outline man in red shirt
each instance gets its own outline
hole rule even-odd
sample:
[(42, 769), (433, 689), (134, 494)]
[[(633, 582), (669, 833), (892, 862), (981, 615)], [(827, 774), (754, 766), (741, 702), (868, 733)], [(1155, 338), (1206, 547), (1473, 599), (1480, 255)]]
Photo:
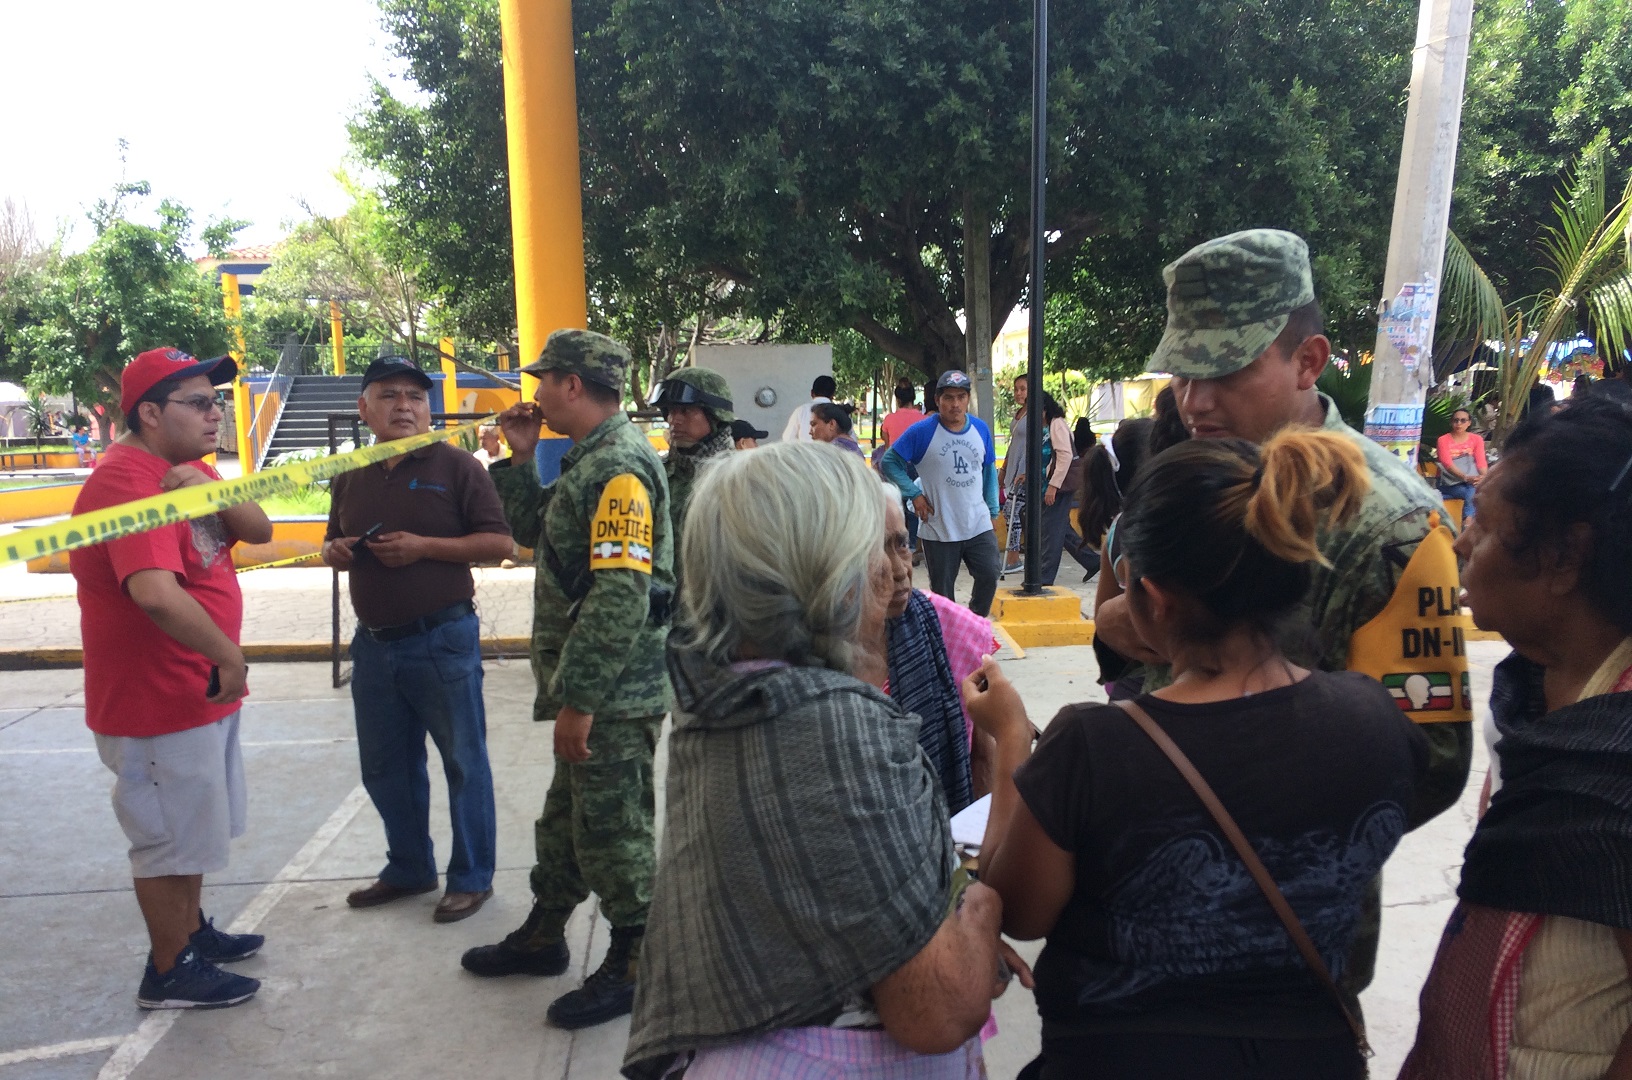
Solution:
[[(894, 393), (896, 408), (882, 420), (881, 425), (883, 436), (883, 447), (887, 449), (912, 425), (926, 418), (927, 414), (916, 407), (915, 400), (916, 395), (912, 382), (904, 377), (898, 380)], [(918, 536), (919, 520), (910, 501), (903, 500), (903, 510), (908, 528), (908, 541), (913, 553), (913, 566), (919, 565), (923, 560), (918, 548)]]
[(896, 408), (884, 418), (881, 424), (884, 446), (889, 447), (909, 427), (926, 418), (926, 414), (915, 406), (915, 390), (909, 381), (901, 379), (894, 392)]
[[(136, 1001), (143, 1009), (224, 1007), (253, 997), (260, 982), (221, 970), (216, 964), (245, 959), (260, 948), (262, 936), (225, 934), (204, 918), (199, 902), (203, 874), (226, 868), (230, 841), (244, 831), (245, 795), (238, 731), (240, 701), (246, 694), (247, 665), (238, 644), (243, 604), (230, 554), (232, 543), (270, 541), (272, 524), (253, 501), (205, 517), (108, 541), (69, 554), (80, 603), (86, 687), (86, 718), (102, 760), (117, 778), (112, 794), (115, 813), (128, 838), (136, 894), (152, 947)], [(220, 479), (201, 459), (214, 451), (223, 408), (214, 386), (232, 381), (238, 369), (230, 357), (200, 361), (175, 348), (142, 352), (122, 372), (121, 405), (127, 427), (89, 477), (73, 509), (80, 514)]]

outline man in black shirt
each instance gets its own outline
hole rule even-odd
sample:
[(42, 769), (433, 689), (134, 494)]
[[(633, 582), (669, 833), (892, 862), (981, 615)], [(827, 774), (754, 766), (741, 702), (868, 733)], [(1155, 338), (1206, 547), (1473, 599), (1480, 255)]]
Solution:
[[(388, 847), (387, 863), (376, 881), (347, 895), (350, 906), (363, 909), (436, 889), (438, 874), (428, 823), (427, 734), (437, 744), (448, 783), (453, 839), (445, 894), (435, 909), (436, 922), (453, 922), (474, 914), (491, 894), (496, 842), (494, 795), (486, 747), (480, 647), (470, 562), (507, 558), (511, 553), (511, 536), (492, 480), (471, 455), (444, 442), (337, 476), (331, 484), (331, 513), (322, 555), (330, 566), (346, 571), (358, 625), (352, 644), (352, 687), (363, 782), (384, 823)], [(379, 441), (406, 438), (430, 430), (429, 377), (404, 358), (376, 359), (365, 372), (358, 412)]]

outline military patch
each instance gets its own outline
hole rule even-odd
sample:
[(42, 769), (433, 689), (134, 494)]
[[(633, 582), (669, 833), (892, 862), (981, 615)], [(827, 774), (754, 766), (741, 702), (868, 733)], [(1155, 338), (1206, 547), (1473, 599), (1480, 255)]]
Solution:
[(591, 523), (589, 570), (635, 569), (651, 575), (653, 531), (651, 501), (647, 489), (637, 476), (626, 473), (613, 478), (603, 488), (598, 507)]
[(1385, 686), (1401, 710), (1416, 723), (1458, 722), (1472, 719), (1472, 704), (1467, 672), (1466, 633), (1473, 624), (1460, 605), (1458, 572), (1449, 529), (1436, 523), (1422, 540), (1400, 576), (1393, 595), (1383, 610), (1351, 636), (1347, 668), (1373, 676)]
[(1415, 672), (1387, 674), (1381, 681), (1405, 712), (1451, 710), (1455, 705), (1450, 672)]

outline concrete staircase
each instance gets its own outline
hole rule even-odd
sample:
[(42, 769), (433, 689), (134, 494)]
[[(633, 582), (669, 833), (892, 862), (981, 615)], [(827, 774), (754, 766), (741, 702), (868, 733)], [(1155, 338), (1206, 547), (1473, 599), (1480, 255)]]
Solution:
[[(328, 447), (328, 415), (337, 413), (351, 415), (356, 414), (356, 404), (361, 392), (361, 376), (295, 375), (288, 398), (276, 427), (266, 456), (268, 462), (277, 455), (288, 451)], [(340, 440), (345, 441), (351, 437), (349, 425), (341, 429)]]

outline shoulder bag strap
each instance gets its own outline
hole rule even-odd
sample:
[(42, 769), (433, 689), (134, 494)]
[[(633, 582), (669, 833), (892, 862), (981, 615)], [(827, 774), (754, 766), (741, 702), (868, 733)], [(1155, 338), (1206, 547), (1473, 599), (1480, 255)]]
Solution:
[(1144, 709), (1132, 701), (1121, 700), (1113, 703), (1126, 712), (1167, 757), (1198, 797), (1246, 867), (1308, 966), (1330, 993), (1341, 1011), (1363, 1056), (1372, 1055), (1363, 1026), (1351, 1010), (1317, 949), (1254, 849), (1207, 782), (1184, 753)]

